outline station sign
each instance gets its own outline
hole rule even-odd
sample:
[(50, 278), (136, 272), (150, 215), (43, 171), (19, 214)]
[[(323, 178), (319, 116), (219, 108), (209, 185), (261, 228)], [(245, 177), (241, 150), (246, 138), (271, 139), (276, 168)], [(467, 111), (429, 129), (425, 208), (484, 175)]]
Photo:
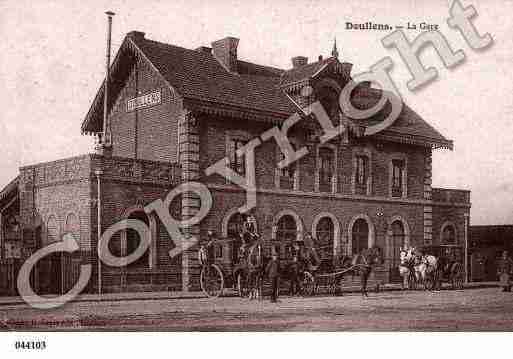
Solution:
[(145, 108), (157, 105), (161, 103), (161, 90), (150, 93), (131, 99), (127, 101), (127, 112), (131, 112), (141, 108)]

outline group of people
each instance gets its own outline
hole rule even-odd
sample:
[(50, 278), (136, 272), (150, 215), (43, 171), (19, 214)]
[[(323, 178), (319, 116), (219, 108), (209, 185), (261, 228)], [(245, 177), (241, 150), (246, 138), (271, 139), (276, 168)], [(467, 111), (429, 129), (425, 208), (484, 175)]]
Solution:
[(414, 275), (417, 282), (425, 281), (428, 276), (433, 276), (438, 269), (439, 265), (439, 260), (435, 256), (418, 252), (414, 247), (404, 246), (406, 247), (400, 249), (400, 254), (399, 275), (403, 278), (402, 287), (403, 289), (407, 289), (409, 280), (412, 275)]
[[(306, 263), (309, 263), (310, 258), (301, 241), (295, 241), (292, 247), (290, 255), (291, 261), (284, 262), (280, 261), (279, 248), (275, 246), (271, 247), (271, 256), (269, 260), (265, 265), (264, 271), (271, 284), (271, 293), (270, 298), (271, 302), (277, 302), (280, 284), (280, 279), (285, 273), (290, 282), (290, 295), (295, 295), (299, 293), (300, 285), (300, 275)], [(254, 248), (255, 242), (260, 238), (257, 227), (255, 217), (251, 214), (245, 214), (240, 235), (241, 244), (238, 255), (239, 262), (247, 261), (251, 261), (250, 254), (250, 248)], [(250, 300), (252, 295), (250, 291)]]

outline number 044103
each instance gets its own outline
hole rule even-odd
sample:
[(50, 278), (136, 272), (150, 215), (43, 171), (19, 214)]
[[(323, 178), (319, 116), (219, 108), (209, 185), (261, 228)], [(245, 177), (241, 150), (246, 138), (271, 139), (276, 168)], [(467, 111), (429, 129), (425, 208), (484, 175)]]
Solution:
[(44, 341), (16, 341), (15, 344), (15, 349), (20, 350), (42, 350), (46, 349), (46, 342)]

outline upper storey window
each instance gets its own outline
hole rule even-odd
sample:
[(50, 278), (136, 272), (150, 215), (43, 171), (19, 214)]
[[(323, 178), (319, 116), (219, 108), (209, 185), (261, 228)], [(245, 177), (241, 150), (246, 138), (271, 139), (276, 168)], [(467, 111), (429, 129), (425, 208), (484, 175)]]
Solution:
[(335, 172), (335, 152), (332, 148), (322, 147), (319, 150), (318, 162), (319, 190), (321, 192), (333, 192)]
[(405, 179), (406, 175), (405, 168), (405, 161), (403, 160), (394, 159), (392, 162), (392, 187), (391, 191), (392, 193), (392, 197), (403, 197), (405, 193)]
[(356, 158), (356, 189), (357, 193), (362, 194), (366, 194), (367, 190), (367, 183), (369, 175), (369, 160), (367, 156), (363, 155), (357, 155)]
[[(283, 168), (276, 168), (276, 176), (275, 180), (277, 188), (292, 190), (299, 190), (299, 161), (296, 160), (288, 166)], [(283, 152), (278, 147), (277, 150), (278, 154), (277, 155), (278, 161), (281, 161), (285, 159)], [(291, 143), (292, 148), (296, 151), (297, 147), (295, 143)]]
[(237, 154), (237, 150), (245, 146), (248, 142), (247, 140), (238, 138), (230, 138), (228, 141), (228, 156), (231, 169), (243, 177), (245, 174), (245, 158), (244, 154)]

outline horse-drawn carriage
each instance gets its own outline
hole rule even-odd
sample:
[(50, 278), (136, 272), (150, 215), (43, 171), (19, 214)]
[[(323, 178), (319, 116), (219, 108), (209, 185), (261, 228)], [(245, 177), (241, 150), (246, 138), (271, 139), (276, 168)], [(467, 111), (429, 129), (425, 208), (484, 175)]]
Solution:
[(278, 243), (274, 241), (264, 241), (259, 237), (251, 243), (244, 245), (239, 238), (231, 239), (219, 239), (209, 238), (208, 242), (200, 247), (199, 258), (202, 267), (200, 275), (200, 287), (205, 294), (210, 297), (219, 297), (228, 287), (236, 291), (239, 296), (262, 296), (266, 274), (266, 265), (271, 257), (272, 252), (276, 252), (280, 259), (280, 275), (282, 287), (289, 284), (291, 294), (299, 294), (305, 296), (316, 294), (323, 288), (327, 289), (330, 294), (340, 293), (343, 278), (348, 275), (359, 275), (361, 280), (362, 294), (366, 294), (367, 281), (373, 266), (382, 261), (382, 253), (379, 247), (367, 249), (352, 257), (343, 256), (336, 260), (325, 258), (317, 252), (322, 252), (322, 248), (317, 248), (308, 233), (308, 241), (290, 241), (283, 243)]
[(465, 279), (465, 272), (463, 262), (464, 254), (463, 247), (452, 245), (432, 245), (420, 248), (421, 252), (427, 255), (431, 255), (437, 258), (437, 269), (432, 276), (428, 276), (425, 285), (427, 290), (441, 289), (443, 282), (450, 283), (452, 289), (462, 289)]
[(309, 265), (298, 256), (294, 260), (293, 249), (289, 246), (284, 246), (276, 243), (264, 241), (258, 238), (244, 246), (240, 238), (226, 238), (218, 239), (210, 237), (207, 243), (201, 246), (199, 252), (199, 260), (202, 267), (200, 274), (200, 287), (205, 294), (210, 297), (217, 297), (230, 288), (242, 297), (255, 294), (261, 297), (266, 277), (266, 266), (271, 256), (272, 251), (277, 249), (280, 255), (281, 273), (281, 278), (288, 282), (294, 280), (298, 284), (297, 292), (304, 295), (313, 294), (313, 276), (308, 269)]
[(452, 245), (431, 245), (413, 249), (415, 248), (404, 249), (401, 253), (401, 264), (399, 268), (400, 273), (403, 278), (403, 289), (412, 289), (416, 289), (419, 284), (423, 284), (425, 290), (441, 289), (443, 282), (450, 283), (453, 289), (463, 289), (465, 274), (463, 263), (463, 250), (461, 247)]

